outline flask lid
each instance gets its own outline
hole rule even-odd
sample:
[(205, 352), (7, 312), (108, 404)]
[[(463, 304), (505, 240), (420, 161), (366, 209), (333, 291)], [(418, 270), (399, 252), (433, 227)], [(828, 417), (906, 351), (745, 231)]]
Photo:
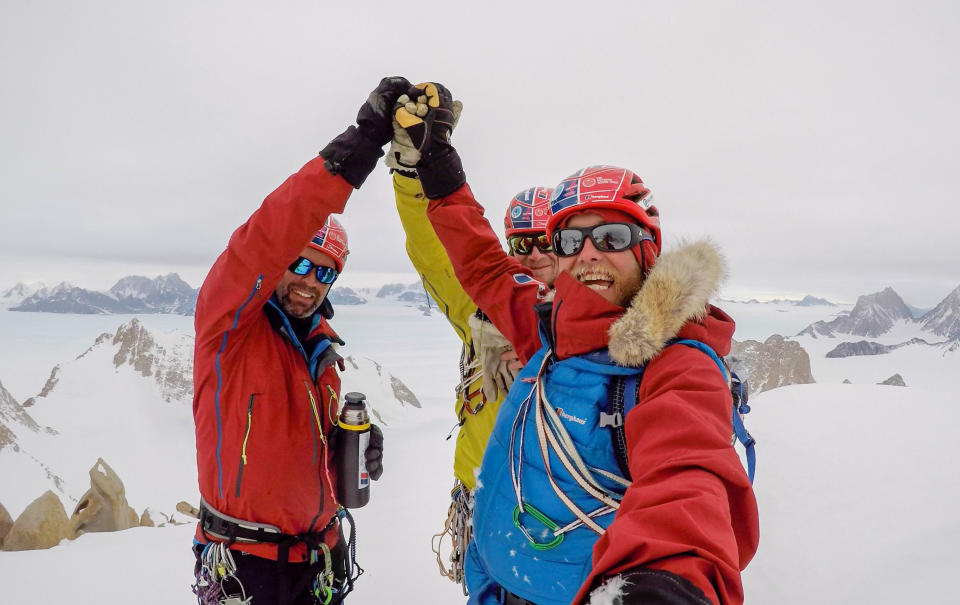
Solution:
[(365, 402), (365, 396), (363, 393), (355, 392), (350, 392), (344, 395), (344, 400), (346, 404), (363, 405)]

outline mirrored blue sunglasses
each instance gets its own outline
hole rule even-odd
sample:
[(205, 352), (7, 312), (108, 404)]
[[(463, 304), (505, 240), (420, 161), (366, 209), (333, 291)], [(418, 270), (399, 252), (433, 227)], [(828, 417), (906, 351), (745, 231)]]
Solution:
[(332, 284), (337, 278), (339, 274), (337, 268), (316, 265), (310, 260), (304, 257), (300, 257), (289, 265), (288, 269), (295, 274), (303, 276), (308, 274), (315, 268), (315, 276), (317, 281), (322, 284)]

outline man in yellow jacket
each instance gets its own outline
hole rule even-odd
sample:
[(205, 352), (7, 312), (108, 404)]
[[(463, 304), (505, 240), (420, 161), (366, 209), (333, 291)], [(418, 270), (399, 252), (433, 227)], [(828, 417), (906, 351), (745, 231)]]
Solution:
[[(426, 216), (428, 202), (413, 166), (417, 160), (417, 153), (401, 129), (395, 124), (395, 137), (385, 163), (393, 169), (393, 179), (397, 208), (407, 240), (407, 252), (425, 287), (463, 342), (460, 364), (460, 380), (455, 407), (459, 428), (455, 449), (454, 464), (455, 483), (451, 493), (452, 499), (443, 531), (435, 537), (434, 547), (441, 573), (457, 583), (463, 583), (463, 557), (470, 539), (471, 517), (471, 495), (476, 483), (475, 472), (479, 467), (501, 403), (506, 395), (520, 366), (510, 344), (476, 306), (459, 284), (445, 250)], [(548, 188), (534, 187), (517, 194), (508, 206), (504, 221), (510, 251), (529, 272), (531, 279), (541, 282), (545, 288), (551, 287), (558, 271), (557, 258), (550, 247), (545, 231), (550, 212)], [(447, 536), (452, 541), (449, 567), (442, 559), (441, 543)]]

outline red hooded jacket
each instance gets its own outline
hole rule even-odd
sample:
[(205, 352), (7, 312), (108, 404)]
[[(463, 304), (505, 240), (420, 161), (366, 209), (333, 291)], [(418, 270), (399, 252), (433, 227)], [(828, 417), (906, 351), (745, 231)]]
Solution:
[[(315, 158), (271, 193), (248, 221), (234, 232), (225, 251), (218, 257), (201, 288), (195, 314), (194, 403), (200, 496), (218, 512), (246, 521), (274, 525), (287, 534), (318, 532), (326, 527), (336, 511), (335, 479), (325, 436), (336, 419), (340, 382), (335, 366), (339, 358), (330, 346), (322, 357), (314, 380), (304, 355), (289, 337), (276, 328), (277, 311), (265, 308), (283, 274), (330, 213), (341, 213), (353, 188), (346, 181), (325, 171), (323, 158)], [(235, 548), (263, 557), (277, 558), (276, 544), (234, 544)], [(340, 341), (323, 317), (308, 337)], [(301, 543), (290, 550), (290, 561), (304, 560), (306, 548)], [(331, 547), (338, 539), (335, 529), (324, 538)], [(209, 540), (198, 527), (197, 538), (204, 542)]]
[[(593, 568), (574, 602), (582, 602), (604, 577), (637, 568), (660, 569), (686, 578), (715, 603), (742, 603), (743, 595), (740, 573), (754, 556), (759, 538), (758, 511), (749, 479), (732, 445), (732, 402), (729, 388), (713, 360), (700, 351), (684, 346), (664, 347), (671, 338), (688, 338), (704, 342), (722, 356), (728, 354), (735, 323), (724, 312), (707, 303), (725, 272), (719, 255), (711, 245), (701, 242), (662, 256), (627, 309), (614, 305), (564, 272), (556, 279), (552, 315), (553, 350), (559, 359), (605, 348), (618, 363), (633, 366), (647, 364), (636, 407), (626, 417), (628, 460), (632, 478), (613, 523), (594, 545)], [(530, 277), (528, 271), (505, 253), (467, 185), (447, 197), (431, 201), (427, 213), (464, 289), (510, 341), (525, 363), (541, 346), (533, 305), (547, 298), (547, 288)]]

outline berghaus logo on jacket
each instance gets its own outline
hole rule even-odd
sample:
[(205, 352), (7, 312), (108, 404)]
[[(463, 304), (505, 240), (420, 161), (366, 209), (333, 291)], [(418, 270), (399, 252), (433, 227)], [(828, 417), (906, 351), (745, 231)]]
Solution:
[(562, 407), (557, 407), (556, 411), (559, 416), (564, 419), (582, 425), (586, 425), (586, 419), (575, 416), (564, 411)]

